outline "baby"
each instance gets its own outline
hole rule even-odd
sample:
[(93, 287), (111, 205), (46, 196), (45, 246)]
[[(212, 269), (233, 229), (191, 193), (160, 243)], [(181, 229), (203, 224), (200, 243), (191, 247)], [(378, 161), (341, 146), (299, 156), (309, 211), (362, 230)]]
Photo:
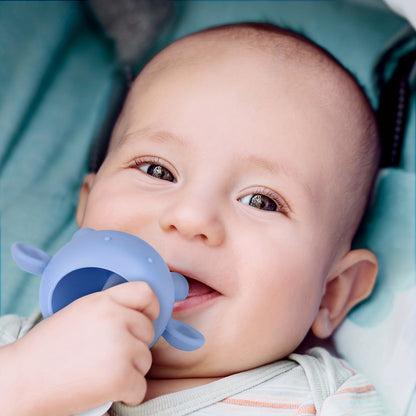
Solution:
[(303, 37), (271, 25), (249, 23), (223, 26), (200, 32), (174, 42), (151, 60), (134, 82), (112, 136), (107, 155), (98, 173), (89, 173), (82, 185), (76, 217), (78, 226), (129, 232), (152, 244), (173, 271), (186, 275), (191, 289), (186, 299), (175, 304), (173, 317), (199, 330), (206, 338), (205, 346), (190, 353), (175, 349), (162, 338), (149, 350), (154, 335), (152, 321), (158, 316), (158, 300), (146, 283), (132, 282), (81, 298), (36, 326), (22, 338), (0, 349), (1, 381), (1, 406), (5, 415), (73, 415), (114, 400), (110, 415), (168, 414), (185, 414), (274, 413), (296, 415), (385, 414), (372, 384), (319, 347), (302, 354), (294, 353), (309, 332), (321, 339), (329, 337), (354, 305), (370, 295), (377, 273), (377, 258), (366, 249), (351, 250), (351, 243), (367, 206), (378, 164), (379, 152), (377, 130), (372, 110), (364, 94), (351, 75), (325, 51)]

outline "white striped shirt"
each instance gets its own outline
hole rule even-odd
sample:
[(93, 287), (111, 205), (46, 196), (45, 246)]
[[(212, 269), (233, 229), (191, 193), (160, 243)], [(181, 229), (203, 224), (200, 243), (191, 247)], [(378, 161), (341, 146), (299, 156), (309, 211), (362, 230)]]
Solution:
[(109, 416), (148, 416), (152, 415), (167, 416), (196, 415), (201, 416), (224, 415), (255, 415), (308, 416), (312, 415), (333, 416), (382, 416), (388, 414), (372, 384), (363, 376), (351, 369), (342, 361), (333, 357), (323, 348), (313, 348), (305, 354), (293, 354), (287, 359), (251, 370), (233, 375), (205, 385), (158, 397), (135, 407), (128, 407), (116, 402), (109, 412)]

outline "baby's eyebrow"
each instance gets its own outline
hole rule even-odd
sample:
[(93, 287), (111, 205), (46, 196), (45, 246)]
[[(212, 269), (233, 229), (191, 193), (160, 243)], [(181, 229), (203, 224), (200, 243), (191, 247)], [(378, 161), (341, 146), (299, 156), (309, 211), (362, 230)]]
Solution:
[(313, 197), (313, 193), (311, 187), (305, 180), (304, 176), (293, 166), (279, 162), (275, 162), (268, 158), (260, 155), (249, 155), (240, 157), (240, 161), (247, 164), (257, 168), (266, 171), (272, 175), (277, 176), (282, 174), (291, 179), (295, 179), (296, 183), (300, 184), (309, 195), (311, 197)]
[(148, 127), (141, 129), (131, 132), (130, 132), (123, 136), (120, 142), (121, 145), (123, 145), (131, 140), (139, 138), (144, 136), (148, 139), (160, 144), (167, 143), (184, 147), (186, 142), (179, 136), (173, 133), (167, 131), (159, 130), (154, 130)]

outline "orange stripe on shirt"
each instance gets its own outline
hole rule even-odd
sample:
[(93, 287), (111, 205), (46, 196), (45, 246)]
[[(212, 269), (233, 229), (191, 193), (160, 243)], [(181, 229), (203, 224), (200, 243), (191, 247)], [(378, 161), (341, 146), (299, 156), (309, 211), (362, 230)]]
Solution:
[(352, 388), (348, 388), (337, 391), (335, 394), (339, 394), (348, 392), (365, 393), (363, 392), (374, 391), (375, 389), (376, 388), (372, 385), (367, 385), (367, 386)]
[(353, 376), (356, 375), (355, 371), (347, 366), (341, 359), (337, 359), (339, 363), (340, 363), (342, 367), (349, 371), (350, 371)]
[(312, 405), (299, 407), (301, 406), (299, 404), (289, 403), (278, 403), (262, 402), (250, 400), (240, 399), (234, 399), (229, 398), (221, 401), (228, 404), (233, 404), (237, 405), (246, 406), (270, 408), (283, 409), (298, 409), (296, 415), (305, 414), (307, 413), (311, 415), (317, 414), (315, 406)]
[(240, 399), (236, 399), (228, 398), (221, 401), (225, 403), (244, 406), (261, 407), (275, 408), (286, 409), (297, 409), (299, 408), (299, 404), (284, 403), (278, 403), (262, 402), (250, 400)]
[(304, 406), (298, 409), (296, 415), (305, 415), (307, 414), (312, 415), (316, 415), (317, 413), (315, 406), (311, 405), (307, 406)]

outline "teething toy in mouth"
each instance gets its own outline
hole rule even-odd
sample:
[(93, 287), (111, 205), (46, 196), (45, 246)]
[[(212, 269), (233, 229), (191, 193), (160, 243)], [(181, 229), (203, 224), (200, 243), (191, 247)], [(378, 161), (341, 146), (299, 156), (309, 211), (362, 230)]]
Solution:
[[(162, 336), (169, 343), (177, 349), (188, 351), (196, 350), (204, 344), (205, 340), (201, 333), (188, 325), (171, 317), (175, 305), (188, 301), (205, 286), (204, 291), (209, 287), (192, 279), (191, 292), (187, 298), (189, 287), (187, 279), (179, 273), (171, 272), (162, 258), (153, 247), (136, 236), (123, 232), (112, 230), (94, 230), (87, 227), (77, 231), (70, 242), (65, 245), (52, 257), (38, 248), (22, 243), (15, 243), (12, 247), (12, 255), (16, 263), (25, 271), (41, 276), (40, 291), (39, 295), (42, 314), (46, 318), (80, 297), (131, 281), (143, 281), (148, 283), (158, 298), (160, 306), (160, 315), (154, 322), (155, 336), (149, 348)], [(100, 407), (86, 412), (81, 416), (98, 416), (106, 412), (112, 403), (108, 403)]]

